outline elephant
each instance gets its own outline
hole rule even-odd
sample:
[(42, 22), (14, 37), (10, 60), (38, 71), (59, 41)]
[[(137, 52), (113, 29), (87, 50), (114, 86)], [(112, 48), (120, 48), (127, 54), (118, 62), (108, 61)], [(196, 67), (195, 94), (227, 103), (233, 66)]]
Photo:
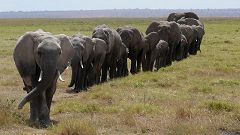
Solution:
[[(204, 24), (199, 20), (194, 19), (190, 18), (183, 18), (179, 20), (178, 19), (177, 23), (182, 24), (188, 25), (193, 27), (192, 29), (196, 31), (197, 31), (198, 34), (196, 35), (198, 35), (196, 40), (196, 44), (193, 47), (193, 45), (189, 48), (192, 48), (189, 53), (195, 55), (196, 55), (198, 50), (201, 51), (201, 50), (200, 46), (204, 35), (205, 35)], [(196, 49), (192, 49), (195, 47), (196, 47)]]
[(74, 47), (75, 52), (74, 55), (73, 59), (71, 61), (72, 73), (72, 77), (69, 87), (72, 87), (75, 83), (74, 90), (75, 92), (79, 92), (83, 90), (87, 90), (89, 83), (92, 84), (92, 80), (89, 80), (89, 74), (92, 72), (93, 68), (92, 64), (93, 58), (94, 44), (91, 38), (90, 38), (79, 33), (77, 34), (72, 36), (71, 41), (71, 42)]
[(187, 53), (185, 51), (189, 52), (188, 51), (187, 49), (190, 48), (188, 46), (188, 42), (186, 38), (182, 33), (181, 35), (181, 43), (177, 46), (176, 51), (176, 60), (178, 61), (182, 61), (180, 60), (184, 59), (184, 55)]
[(183, 58), (187, 58), (188, 56), (189, 48), (193, 46), (195, 46), (198, 35), (197, 31), (192, 27), (194, 26), (190, 26), (183, 24), (178, 26), (180, 27), (182, 33), (185, 37), (188, 43), (185, 48), (184, 51)]
[(75, 54), (71, 62), (72, 72), (72, 76), (71, 81), (68, 87), (72, 87), (75, 83), (74, 91), (77, 92), (84, 90), (87, 90), (87, 88), (95, 84), (96, 84), (100, 83), (100, 79), (102, 66), (104, 62), (107, 51), (107, 44), (103, 40), (96, 38), (92, 39), (86, 36), (79, 34), (77, 34), (72, 37), (71, 41), (73, 45), (75, 50)]
[(188, 18), (193, 18), (199, 20), (199, 18), (195, 13), (191, 12), (186, 12), (182, 13), (173, 13), (169, 14), (168, 19), (167, 17), (167, 21), (171, 22), (169, 21), (175, 21), (176, 22), (183, 17)]
[(94, 30), (92, 34), (92, 38), (97, 38), (101, 39), (105, 41), (107, 45), (107, 53), (102, 69), (102, 75), (101, 82), (103, 82), (107, 81), (107, 73), (109, 69), (109, 75), (110, 79), (116, 78), (117, 76), (117, 69), (116, 71), (117, 66), (117, 62), (121, 57), (121, 52), (119, 51), (122, 46), (124, 46), (121, 38), (117, 31), (104, 24), (103, 25), (97, 26)]
[(122, 41), (126, 46), (129, 50), (129, 54), (128, 56), (131, 61), (131, 67), (130, 72), (133, 74), (135, 74), (141, 70), (141, 66), (144, 56), (144, 44), (145, 46), (143, 34), (136, 28), (132, 27), (121, 27), (123, 28), (118, 28), (117, 31), (121, 37)]
[(203, 37), (205, 34), (205, 30), (202, 28), (204, 27), (198, 26), (193, 25), (192, 28), (192, 30), (193, 28), (196, 34), (197, 32), (197, 37), (195, 46), (191, 47), (194, 49), (190, 50), (190, 52), (189, 53), (193, 55), (196, 55), (198, 50), (199, 51), (201, 52), (201, 45)]
[(156, 46), (156, 48), (154, 52), (155, 54), (156, 52), (156, 56), (155, 60), (156, 58), (155, 67), (156, 71), (158, 71), (161, 67), (165, 67), (166, 65), (166, 61), (169, 50), (169, 48), (168, 43), (164, 40), (160, 40)]
[(129, 50), (124, 43), (122, 44), (120, 44), (119, 51), (119, 56), (117, 58), (117, 73), (116, 77), (123, 77), (128, 76), (128, 64), (127, 59), (129, 54)]
[(145, 49), (146, 53), (145, 55), (146, 59), (145, 57), (146, 60), (144, 61), (146, 61), (144, 65), (143, 66), (143, 71), (151, 71), (153, 70), (153, 66), (155, 61), (157, 57), (156, 46), (159, 43), (160, 39), (160, 35), (156, 32), (152, 32), (150, 33), (144, 37), (145, 43)]
[(45, 128), (51, 125), (50, 114), (51, 105), (53, 96), (56, 90), (56, 86), (57, 80), (59, 76), (68, 66), (71, 59), (73, 55), (74, 50), (71, 43), (69, 39), (66, 35), (53, 35), (49, 32), (45, 32), (42, 30), (38, 30), (34, 32), (28, 32), (19, 38), (13, 53), (13, 56), (15, 64), (24, 84), (24, 88), (28, 93), (21, 101), (18, 106), (18, 109), (22, 109), (27, 102), (30, 102), (30, 121), (34, 124), (38, 124), (42, 127)]
[(177, 23), (176, 22), (160, 21), (159, 22), (153, 21), (148, 27), (146, 31), (146, 35), (152, 32), (158, 32), (161, 38), (167, 42), (168, 42), (169, 46), (169, 50), (170, 49), (168, 54), (166, 64), (169, 66), (173, 63), (171, 62), (175, 60), (176, 48), (180, 43), (181, 37), (181, 31)]

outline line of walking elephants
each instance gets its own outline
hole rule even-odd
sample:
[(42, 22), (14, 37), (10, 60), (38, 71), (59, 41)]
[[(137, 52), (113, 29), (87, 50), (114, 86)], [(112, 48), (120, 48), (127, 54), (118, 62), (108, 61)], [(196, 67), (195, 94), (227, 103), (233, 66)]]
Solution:
[(53, 96), (56, 90), (56, 83), (58, 79), (62, 80), (61, 75), (70, 64), (72, 71), (72, 75), (69, 87), (74, 87), (74, 92), (80, 92), (95, 84), (105, 82), (110, 79), (127, 76), (129, 74), (127, 58), (131, 60), (130, 74), (136, 74), (141, 71), (149, 71), (158, 70), (162, 67), (170, 66), (174, 60), (179, 61), (184, 59), (191, 55), (196, 55), (200, 48), (202, 39), (205, 33), (203, 24), (195, 13), (191, 12), (185, 13), (171, 13), (166, 21), (155, 21), (150, 24), (146, 30), (146, 36), (136, 28), (132, 27), (123, 27), (115, 30), (104, 24), (96, 27), (93, 31), (92, 37), (88, 37), (81, 34), (77, 34), (70, 37), (63, 34), (56, 35), (40, 30), (25, 33), (18, 41), (14, 51), (14, 60), (17, 68), (23, 80), (24, 86), (23, 90), (27, 91), (27, 95), (23, 98), (18, 107), (20, 110), (28, 102), (30, 102), (30, 121), (39, 124), (43, 127), (47, 127), (52, 124), (49, 115)]

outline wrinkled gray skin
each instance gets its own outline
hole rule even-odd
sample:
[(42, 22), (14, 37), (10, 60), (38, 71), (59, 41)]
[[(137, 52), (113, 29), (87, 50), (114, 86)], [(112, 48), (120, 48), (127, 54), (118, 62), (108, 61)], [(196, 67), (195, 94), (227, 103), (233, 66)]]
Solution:
[(94, 48), (95, 46), (93, 53), (94, 53), (93, 62), (93, 73), (92, 71), (91, 79), (89, 80), (93, 80), (94, 85), (95, 84), (99, 84), (101, 82), (100, 78), (101, 80), (101, 74), (102, 66), (104, 63), (105, 58), (107, 53), (107, 45), (105, 41), (97, 38), (93, 38), (92, 41), (93, 41), (95, 45)]
[(198, 35), (197, 31), (195, 30), (193, 26), (190, 26), (188, 25), (183, 24), (178, 26), (180, 27), (182, 33), (185, 37), (187, 40), (188, 44), (184, 50), (183, 58), (187, 58), (188, 56), (188, 54), (190, 46), (195, 46), (196, 44), (197, 39)]
[(183, 17), (186, 18), (193, 18), (199, 20), (199, 18), (195, 13), (191, 12), (187, 12), (183, 13), (173, 13), (169, 14), (168, 19), (167, 17), (167, 21), (171, 22), (169, 21), (175, 21), (176, 22)]
[(121, 43), (119, 49), (120, 47), (119, 52), (119, 57), (117, 59), (117, 75), (115, 76), (119, 77), (123, 77), (128, 76), (128, 67), (127, 60), (129, 52), (129, 50), (124, 43)]
[(198, 35), (197, 38), (196, 43), (195, 45), (191, 45), (189, 51), (190, 49), (189, 53), (193, 55), (196, 55), (198, 50), (200, 50), (201, 52), (201, 50), (200, 46), (204, 35), (205, 35), (204, 24), (200, 21), (195, 19), (189, 18), (181, 18), (181, 19), (177, 21), (177, 23), (182, 24), (188, 25), (193, 27), (195, 27), (191, 29), (195, 29), (193, 30), (197, 31)]
[(166, 61), (169, 50), (169, 48), (168, 43), (164, 40), (160, 40), (156, 46), (156, 48), (154, 52), (158, 55), (156, 55), (155, 68), (157, 72), (161, 67), (165, 67), (166, 65)]
[[(74, 51), (70, 41), (67, 36), (63, 35), (54, 36), (50, 33), (39, 30), (35, 32), (28, 32), (21, 37), (18, 41), (13, 54), (14, 60), (17, 68), (23, 80), (24, 84), (24, 88), (28, 93), (19, 104), (18, 108), (22, 109), (24, 105), (28, 102), (30, 102), (30, 121), (34, 124), (40, 124), (43, 128), (47, 127), (52, 124), (51, 120), (49, 115), (53, 96), (55, 92), (56, 88), (56, 83), (59, 76), (66, 68), (72, 57)], [(39, 82), (40, 72), (42, 72), (42, 78)]]
[(109, 69), (109, 75), (110, 79), (117, 77), (117, 70), (116, 70), (118, 58), (119, 59), (121, 58), (121, 54), (119, 51), (121, 47), (123, 44), (120, 36), (116, 30), (110, 28), (106, 25), (101, 25), (97, 27), (96, 27), (93, 32), (92, 34), (92, 38), (97, 38), (101, 39), (105, 41), (108, 47), (106, 58), (102, 68), (102, 76), (101, 81), (103, 82), (107, 81), (107, 73)]
[(117, 31), (121, 37), (122, 41), (126, 46), (129, 50), (129, 54), (128, 56), (131, 61), (131, 67), (130, 72), (133, 74), (135, 74), (141, 70), (141, 65), (144, 58), (144, 40), (143, 35), (138, 29), (131, 27), (124, 27), (122, 28), (118, 28)]
[(89, 87), (89, 82), (91, 85), (93, 80), (89, 80), (89, 76), (93, 69), (92, 64), (92, 62), (94, 58), (94, 43), (91, 38), (88, 37), (80, 34), (76, 34), (71, 38), (71, 42), (75, 50), (75, 53), (73, 58), (71, 61), (72, 73), (72, 77), (69, 87), (75, 86), (74, 89), (75, 92), (79, 92), (83, 90), (87, 90), (88, 85)]
[[(158, 32), (161, 38), (165, 38), (166, 36), (167, 35), (167, 39), (162, 39), (168, 42), (169, 46), (170, 49), (167, 57), (167, 61), (166, 63), (169, 67), (175, 59), (176, 51), (176, 47), (180, 44), (181, 36), (181, 31), (177, 23), (173, 22), (164, 21), (161, 21), (157, 22), (152, 22), (148, 27), (146, 31), (146, 35), (147, 35), (152, 32)], [(161, 33), (160, 31), (161, 29)], [(168, 34), (166, 34), (167, 32)], [(162, 34), (163, 33), (165, 34)]]
[(184, 59), (184, 54), (187, 52), (184, 52), (188, 49), (186, 48), (190, 48), (188, 46), (188, 42), (186, 38), (182, 33), (181, 36), (181, 44), (178, 45), (176, 51), (176, 60), (178, 61), (182, 61), (180, 60)]
[(153, 69), (153, 65), (157, 57), (158, 53), (156, 51), (156, 45), (159, 43), (160, 39), (160, 35), (156, 32), (152, 32), (150, 33), (147, 35), (146, 35), (144, 39), (145, 39), (145, 43), (146, 49), (145, 47), (146, 55), (146, 61), (144, 66), (143, 64), (143, 71), (152, 71)]

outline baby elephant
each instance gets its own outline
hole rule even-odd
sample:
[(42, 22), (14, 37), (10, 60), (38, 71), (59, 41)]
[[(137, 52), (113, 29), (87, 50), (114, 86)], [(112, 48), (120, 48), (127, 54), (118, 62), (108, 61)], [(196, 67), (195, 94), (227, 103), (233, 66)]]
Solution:
[(166, 67), (166, 62), (167, 56), (169, 52), (169, 46), (167, 42), (163, 40), (160, 40), (156, 46), (155, 50), (156, 50), (155, 52), (159, 54), (155, 56), (157, 56), (156, 59), (155, 66), (155, 70), (157, 71), (162, 67)]

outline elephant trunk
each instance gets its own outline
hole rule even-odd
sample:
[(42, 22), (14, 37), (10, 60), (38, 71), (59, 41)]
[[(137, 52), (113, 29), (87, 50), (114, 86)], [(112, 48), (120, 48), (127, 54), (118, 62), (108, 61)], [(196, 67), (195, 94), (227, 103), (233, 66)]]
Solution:
[(22, 109), (25, 104), (30, 101), (35, 97), (37, 96), (49, 87), (49, 86), (53, 81), (53, 79), (57, 76), (57, 72), (58, 72), (56, 69), (56, 62), (50, 61), (52, 62), (47, 62), (46, 64), (46, 61), (42, 67), (42, 78), (38, 85), (24, 97), (20, 103), (19, 102), (18, 109)]

